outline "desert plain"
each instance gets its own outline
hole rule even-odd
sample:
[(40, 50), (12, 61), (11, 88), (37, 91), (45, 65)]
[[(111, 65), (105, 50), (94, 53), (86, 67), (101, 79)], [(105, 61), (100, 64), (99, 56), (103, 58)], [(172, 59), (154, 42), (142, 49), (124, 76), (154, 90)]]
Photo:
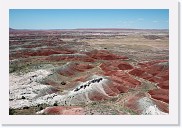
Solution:
[(12, 115), (165, 115), (169, 113), (169, 33), (167, 29), (101, 29), (76, 29), (54, 30), (22, 30), (10, 29), (9, 32), (9, 114)]

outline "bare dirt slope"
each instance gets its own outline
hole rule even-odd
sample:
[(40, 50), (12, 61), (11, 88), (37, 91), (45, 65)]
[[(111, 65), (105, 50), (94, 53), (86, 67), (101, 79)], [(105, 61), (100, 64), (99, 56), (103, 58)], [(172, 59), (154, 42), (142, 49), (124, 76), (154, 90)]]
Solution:
[(144, 114), (168, 114), (169, 112), (169, 53), (169, 39), (168, 30), (152, 30), (118, 29), (94, 29), (81, 29), (79, 30), (48, 30), (42, 31), (14, 30), (10, 31), (9, 44), (9, 73), (10, 77), (9, 102), (10, 114), (26, 115), (28, 114), (79, 115), (131, 115), (135, 114), (139, 115)]

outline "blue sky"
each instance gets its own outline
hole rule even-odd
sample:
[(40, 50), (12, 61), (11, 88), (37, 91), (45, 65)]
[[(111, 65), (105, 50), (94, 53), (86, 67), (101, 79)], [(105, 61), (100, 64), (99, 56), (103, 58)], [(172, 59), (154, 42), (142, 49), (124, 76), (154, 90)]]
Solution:
[(169, 11), (166, 9), (10, 9), (9, 12), (9, 27), (16, 29), (65, 29), (88, 28), (124, 28), (145, 29), (168, 29), (169, 25)]

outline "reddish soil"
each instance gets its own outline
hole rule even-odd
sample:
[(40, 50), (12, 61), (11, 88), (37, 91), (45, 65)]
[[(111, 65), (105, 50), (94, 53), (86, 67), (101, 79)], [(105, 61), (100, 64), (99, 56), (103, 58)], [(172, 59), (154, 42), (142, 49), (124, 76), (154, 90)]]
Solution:
[(112, 80), (118, 83), (123, 85), (124, 86), (131, 88), (134, 88), (140, 85), (141, 83), (141, 82), (135, 79), (128, 74), (122, 71), (110, 71), (105, 73), (106, 76), (110, 76), (111, 80)]
[[(132, 75), (137, 76), (144, 79), (148, 80), (152, 82), (159, 83), (163, 83), (164, 81), (168, 81), (169, 79), (169, 72), (168, 67), (169, 69), (168, 64), (168, 62), (164, 61), (166, 62), (161, 62), (159, 61), (151, 64), (149, 61), (149, 64), (143, 63), (145, 64), (142, 64), (141, 68), (136, 68), (129, 72)], [(141, 63), (140, 64), (141, 66)]]
[[(74, 96), (69, 102), (74, 101), (72, 105), (79, 105), (77, 106), (62, 106), (48, 107), (45, 109), (43, 114), (54, 115), (85, 115), (85, 106), (89, 106), (91, 110), (93, 108), (92, 101), (97, 104), (107, 105), (102, 109), (105, 110), (109, 106), (114, 108), (117, 112), (127, 114), (142, 114), (143, 110), (142, 106), (139, 102), (142, 98), (147, 98), (162, 111), (168, 113), (169, 111), (168, 104), (169, 106), (169, 66), (167, 45), (166, 43), (168, 40), (159, 36), (161, 35), (145, 37), (134, 33), (128, 36), (128, 31), (124, 37), (122, 32), (113, 33), (113, 31), (109, 32), (95, 32), (59, 31), (12, 31), (10, 38), (10, 50), (9, 57), (11, 61), (10, 67), (13, 68), (12, 72), (20, 71), (20, 73), (24, 73), (24, 69), (29, 71), (29, 68), (35, 70), (42, 69), (50, 71), (52, 73), (39, 81), (38, 82), (39, 84), (50, 85), (56, 88), (56, 95), (69, 95), (73, 94)], [(106, 81), (99, 80), (92, 76), (101, 77)], [(79, 104), (82, 99), (84, 99), (85, 104)], [(143, 44), (135, 41), (140, 39)], [(156, 43), (156, 39), (162, 39)], [(141, 34), (146, 31), (144, 29)], [(151, 41), (155, 39), (155, 43)], [(73, 91), (77, 89), (77, 93)], [(113, 107), (113, 105), (117, 105), (117, 107)], [(15, 60), (20, 58), (20, 61)], [(151, 33), (147, 31), (146, 34)], [(126, 40), (130, 42), (129, 45)], [(145, 40), (151, 40), (148, 42)], [(121, 106), (123, 110), (120, 110)], [(146, 51), (146, 56), (144, 55)]]
[(91, 101), (102, 101), (108, 99), (109, 99), (109, 97), (98, 91), (94, 90), (94, 91), (88, 93), (88, 96)]
[(166, 60), (156, 60), (158, 61), (153, 61), (145, 63), (140, 63), (138, 64), (142, 67), (140, 68), (136, 68), (129, 72), (131, 75), (135, 75), (136, 76), (147, 80), (152, 82), (157, 83), (158, 87), (162, 88), (161, 89), (157, 89), (149, 91), (149, 95), (150, 94), (152, 98), (168, 103), (169, 103), (169, 70), (168, 61)]
[(140, 108), (138, 101), (143, 98), (147, 96), (143, 93), (139, 93), (139, 94), (134, 95), (128, 98), (124, 105), (128, 108), (135, 112), (135, 113), (140, 114), (142, 113), (143, 109)]
[(151, 96), (153, 98), (164, 102), (169, 103), (169, 90), (165, 89), (154, 89), (156, 90), (151, 90), (148, 92)]
[(142, 67), (149, 67), (155, 64), (159, 63), (168, 62), (168, 60), (156, 60), (152, 61), (144, 62), (139, 62), (138, 65)]
[(168, 80), (161, 82), (157, 84), (157, 86), (163, 89), (168, 89), (169, 91), (169, 80)]
[(90, 69), (94, 68), (92, 65), (88, 64), (83, 64), (75, 63), (71, 63), (67, 65), (67, 66), (59, 68), (58, 70), (57, 68), (57, 73), (59, 73), (61, 75), (66, 76), (70, 76), (74, 75), (79, 72), (83, 72)]
[(77, 54), (72, 54), (68, 55), (64, 54), (63, 55), (49, 56), (44, 60), (53, 61), (64, 61), (62, 60), (69, 61), (77, 61), (90, 62), (94, 62), (94, 59), (89, 57), (90, 56), (88, 56), (84, 54), (79, 55)]
[(85, 113), (83, 108), (75, 106), (57, 106), (55, 107), (48, 107), (44, 110), (43, 114), (50, 115), (84, 115)]
[(133, 66), (128, 63), (121, 61), (111, 61), (107, 62), (103, 62), (100, 66), (101, 69), (106, 72), (108, 71), (119, 70), (129, 70), (133, 69)]
[(18, 51), (15, 53), (11, 53), (10, 55), (10, 59), (23, 58), (27, 58), (33, 56), (48, 56), (54, 54), (71, 54), (75, 52), (72, 50), (65, 49), (61, 49), (55, 48), (57, 49), (53, 49), (43, 48), (45, 49), (33, 50), (27, 50), (29, 49), (25, 50)]
[(92, 58), (102, 60), (109, 60), (124, 59), (124, 60), (127, 59), (129, 58), (125, 56), (121, 56), (113, 54), (108, 51), (104, 50), (96, 50), (89, 52), (86, 54)]
[(168, 104), (162, 101), (153, 99), (153, 102), (159, 107), (161, 111), (168, 113), (169, 113), (169, 109)]
[[(142, 114), (144, 108), (148, 108), (146, 107), (149, 106), (151, 104), (155, 104), (159, 110), (164, 112), (168, 113), (168, 104), (165, 103), (158, 100), (148, 98), (148, 100), (151, 100), (149, 101), (143, 101), (143, 102), (139, 100), (143, 100), (142, 99), (147, 97), (147, 95), (143, 93), (139, 93), (135, 95), (128, 96), (127, 99), (126, 98), (124, 102), (125, 107), (126, 107), (134, 112), (134, 113), (138, 114)], [(118, 101), (119, 104), (122, 101)]]

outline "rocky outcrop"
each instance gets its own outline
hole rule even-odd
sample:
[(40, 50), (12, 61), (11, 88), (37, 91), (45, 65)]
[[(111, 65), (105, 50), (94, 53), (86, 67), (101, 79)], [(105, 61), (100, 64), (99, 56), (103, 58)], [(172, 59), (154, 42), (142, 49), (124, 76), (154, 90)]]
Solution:
[(35, 97), (36, 98), (41, 97), (45, 95), (54, 93), (58, 91), (56, 88), (46, 85), (40, 84), (39, 82), (44, 78), (50, 74), (52, 73), (50, 71), (42, 70), (38, 70), (34, 72), (30, 72), (21, 76), (17, 76), (16, 74), (11, 74), (10, 77), (10, 85), (9, 96), (10, 104), (9, 102), (10, 108), (16, 109), (14, 108), (20, 108), (33, 106), (36, 104), (32, 104), (32, 99), (33, 101)]

